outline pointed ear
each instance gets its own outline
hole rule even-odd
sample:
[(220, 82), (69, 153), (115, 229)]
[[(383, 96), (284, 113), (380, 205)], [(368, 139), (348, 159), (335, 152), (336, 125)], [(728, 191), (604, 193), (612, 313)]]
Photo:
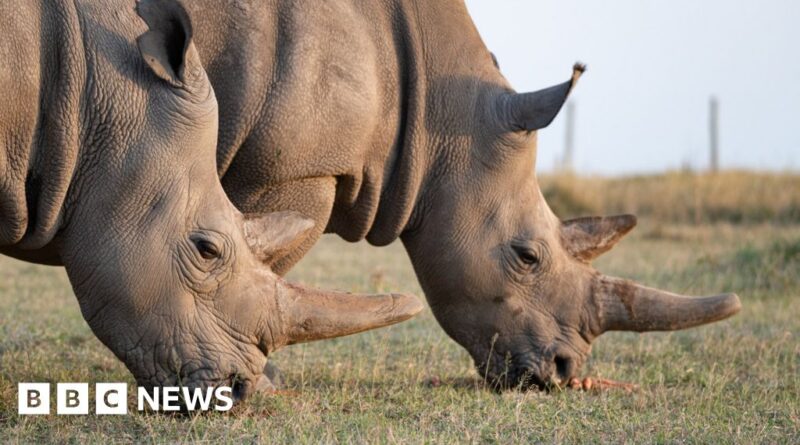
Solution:
[(571, 79), (561, 84), (534, 92), (508, 95), (503, 105), (505, 109), (502, 115), (506, 116), (507, 124), (512, 131), (534, 131), (548, 126), (556, 117), (581, 75), (586, 69), (585, 65), (577, 63), (573, 66), (573, 73)]
[(148, 26), (149, 30), (137, 38), (139, 50), (145, 62), (155, 75), (176, 87), (183, 87), (197, 77), (202, 75), (202, 66), (199, 56), (192, 40), (192, 25), (188, 14), (183, 6), (176, 0), (137, 0), (136, 9), (138, 14)]
[(562, 223), (561, 232), (561, 237), (564, 247), (577, 259), (585, 262), (589, 262), (601, 254), (611, 249), (621, 238), (635, 227), (637, 221), (635, 215), (620, 215), (607, 217), (586, 217), (566, 221)]
[(271, 264), (282, 258), (305, 240), (315, 225), (314, 221), (297, 212), (291, 211), (281, 211), (267, 214), (263, 216), (259, 215), (247, 215), (244, 224), (244, 231), (246, 240), (252, 252), (264, 263)]

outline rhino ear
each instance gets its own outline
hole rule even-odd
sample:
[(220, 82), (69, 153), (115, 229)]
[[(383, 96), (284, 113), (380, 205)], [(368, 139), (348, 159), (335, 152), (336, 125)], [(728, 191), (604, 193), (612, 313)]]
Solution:
[(155, 75), (176, 87), (183, 87), (202, 72), (202, 65), (196, 49), (192, 41), (193, 34), (191, 21), (185, 8), (176, 0), (137, 0), (136, 9), (138, 14), (148, 26), (149, 30), (137, 39), (139, 50), (145, 62)]
[(562, 223), (561, 232), (561, 237), (564, 247), (578, 260), (588, 262), (609, 250), (626, 234), (634, 228), (637, 222), (636, 216), (630, 215), (619, 215), (608, 217), (586, 217), (566, 221)]
[(244, 228), (245, 238), (252, 252), (264, 263), (271, 264), (282, 258), (305, 240), (315, 225), (314, 221), (297, 212), (291, 211), (281, 211), (258, 216), (252, 215), (245, 216)]
[(503, 105), (505, 109), (504, 114), (512, 131), (534, 131), (548, 126), (556, 117), (581, 75), (586, 69), (585, 65), (577, 63), (573, 66), (573, 73), (571, 79), (564, 83), (534, 92), (509, 95)]

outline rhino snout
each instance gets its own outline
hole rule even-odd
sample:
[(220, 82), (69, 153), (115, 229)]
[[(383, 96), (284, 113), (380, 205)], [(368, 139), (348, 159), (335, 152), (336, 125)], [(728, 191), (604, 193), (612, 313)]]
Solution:
[(499, 367), (496, 363), (492, 369), (488, 369), (485, 363), (477, 367), (478, 371), (488, 384), (498, 390), (515, 389), (530, 390), (534, 389), (541, 390), (546, 390), (565, 385), (571, 378), (575, 376), (583, 363), (584, 359), (568, 352), (560, 352), (555, 353), (519, 355), (513, 358), (504, 360)]

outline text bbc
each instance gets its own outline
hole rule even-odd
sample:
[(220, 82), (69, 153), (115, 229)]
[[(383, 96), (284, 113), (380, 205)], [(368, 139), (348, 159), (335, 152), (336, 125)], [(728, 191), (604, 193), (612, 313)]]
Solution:
[[(146, 407), (154, 411), (178, 411), (184, 408), (188, 411), (228, 411), (233, 407), (232, 391), (230, 387), (221, 386), (214, 388), (160, 387), (149, 391), (142, 387), (137, 387), (137, 411), (144, 411)], [(89, 383), (57, 383), (55, 396), (56, 404), (56, 415), (88, 415), (90, 402)], [(51, 414), (51, 385), (47, 383), (18, 383), (18, 414), (23, 415), (44, 415)], [(127, 383), (96, 383), (94, 392), (95, 414), (102, 415), (124, 415), (128, 413)]]

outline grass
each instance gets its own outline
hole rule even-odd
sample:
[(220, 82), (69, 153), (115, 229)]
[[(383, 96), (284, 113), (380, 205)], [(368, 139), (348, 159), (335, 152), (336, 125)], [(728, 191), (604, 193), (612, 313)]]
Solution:
[[(0, 442), (108, 443), (113, 442), (196, 442), (219, 443), (260, 442), (303, 443), (336, 442), (524, 443), (529, 442), (800, 443), (800, 226), (798, 222), (734, 224), (720, 221), (698, 225), (647, 218), (619, 247), (596, 263), (601, 270), (688, 294), (738, 291), (745, 305), (741, 314), (727, 321), (683, 332), (646, 334), (610, 333), (597, 340), (585, 373), (641, 384), (640, 392), (593, 394), (570, 392), (494, 393), (480, 386), (468, 355), (442, 332), (429, 311), (409, 322), (391, 328), (331, 341), (293, 346), (277, 352), (272, 359), (282, 370), (288, 391), (254, 399), (230, 414), (180, 417), (136, 413), (125, 417), (19, 417), (16, 413), (16, 384), (25, 381), (133, 382), (124, 367), (94, 337), (83, 320), (63, 270), (31, 265), (0, 257)], [(421, 293), (401, 245), (379, 249), (326, 237), (289, 277), (315, 285), (359, 291), (401, 290)]]

